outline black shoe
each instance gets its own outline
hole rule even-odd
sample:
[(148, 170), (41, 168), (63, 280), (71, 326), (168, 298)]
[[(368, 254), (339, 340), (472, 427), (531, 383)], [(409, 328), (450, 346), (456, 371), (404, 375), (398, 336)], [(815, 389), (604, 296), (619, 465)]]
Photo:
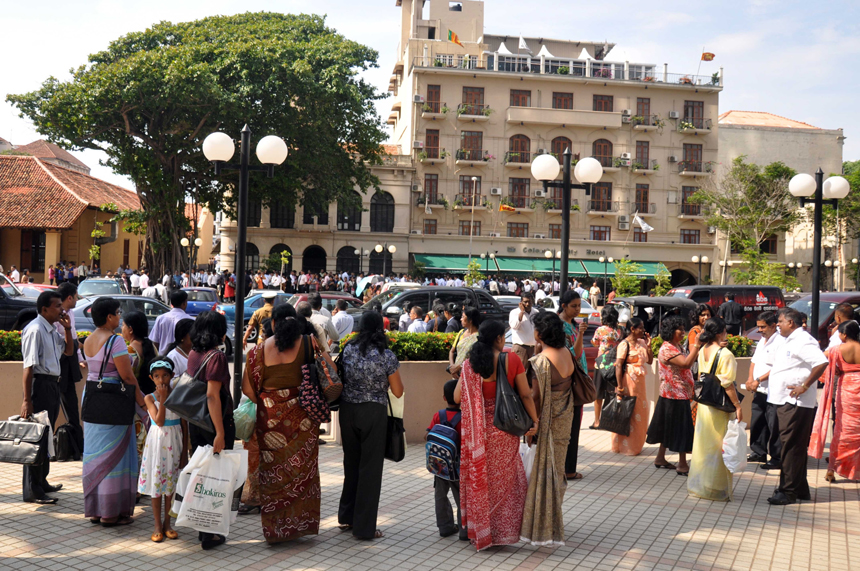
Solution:
[(781, 465), (779, 463), (775, 463), (771, 461), (769, 461), (760, 465), (761, 468), (765, 470), (777, 470), (781, 469)]
[(767, 461), (767, 456), (763, 454), (752, 454), (748, 456), (748, 462), (761, 463), (766, 463)]
[(54, 486), (50, 485), (43, 485), (42, 488), (43, 489), (45, 493), (52, 493), (57, 492), (63, 488), (63, 484), (62, 483)]
[(444, 538), (447, 537), (454, 535), (454, 534), (458, 533), (459, 529), (455, 527), (445, 531), (440, 530), (439, 535)]
[(788, 496), (781, 492), (776, 492), (773, 496), (767, 499), (768, 503), (772, 505), (788, 505), (796, 503), (796, 500), (790, 499)]
[(23, 500), (27, 503), (32, 503), (40, 505), (52, 505), (57, 503), (58, 499), (49, 497), (46, 497), (30, 499), (31, 500)]
[(212, 539), (203, 540), (201, 545), (203, 550), (210, 550), (226, 542), (226, 538), (221, 535), (214, 535)]

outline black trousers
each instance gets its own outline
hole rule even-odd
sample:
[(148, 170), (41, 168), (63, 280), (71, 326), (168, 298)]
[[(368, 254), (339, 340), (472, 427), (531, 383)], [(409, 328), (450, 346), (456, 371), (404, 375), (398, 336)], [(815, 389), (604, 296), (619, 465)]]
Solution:
[(807, 451), (814, 422), (815, 414), (815, 409), (788, 404), (777, 406), (777, 411), (782, 449), (780, 481), (778, 490), (782, 492), (790, 499), (810, 500), (811, 496), (807, 478)]
[(338, 522), (343, 525), (352, 525), (354, 536), (361, 539), (371, 539), (375, 535), (382, 480), (387, 424), (387, 411), (385, 406), (377, 403), (341, 403), (339, 417), (343, 449), (344, 483), (338, 511)]
[(82, 379), (82, 375), (76, 354), (69, 356), (63, 356), (60, 358), (61, 368), (61, 373), (59, 386), (64, 414), (67, 423), (73, 426), (76, 442), (81, 452), (83, 452), (83, 429), (80, 421), (79, 406), (80, 400), (76, 388), (76, 384)]
[[(47, 411), (51, 426), (55, 424), (58, 417), (60, 404), (60, 389), (57, 377), (51, 377), (38, 375), (33, 378), (31, 398), (34, 412)], [(50, 469), (50, 462), (47, 458), (41, 464), (31, 466), (23, 465), (23, 497), (24, 501), (44, 498), (46, 494), (45, 489), (48, 485), (47, 479)]]
[[(434, 493), (436, 520), (437, 527), (441, 535), (447, 535), (454, 531), (458, 531), (461, 538), (467, 538), (466, 530), (462, 525), (459, 481), (451, 481), (438, 477), (434, 477)], [(452, 493), (457, 509), (457, 518), (455, 521), (452, 507), (448, 497), (449, 489)]]
[(727, 333), (730, 335), (740, 335), (742, 328), (742, 323), (734, 324), (728, 324), (727, 322), (726, 327)]
[(753, 398), (750, 428), (750, 449), (757, 455), (770, 455), (772, 462), (778, 465), (781, 461), (781, 444), (779, 436), (779, 428), (776, 405), (767, 403), (767, 395), (756, 391)]
[(583, 409), (583, 405), (574, 407), (574, 416), (571, 428), (571, 436), (566, 455), (565, 464), (565, 470), (566, 474), (574, 474), (577, 472), (578, 452), (578, 447)]

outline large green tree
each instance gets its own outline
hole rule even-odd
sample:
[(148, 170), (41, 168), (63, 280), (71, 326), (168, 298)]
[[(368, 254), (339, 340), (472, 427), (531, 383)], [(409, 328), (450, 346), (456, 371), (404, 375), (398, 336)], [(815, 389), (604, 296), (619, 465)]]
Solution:
[(337, 199), (353, 200), (352, 188), (364, 191), (379, 184), (368, 167), (379, 160), (385, 134), (373, 104), (383, 96), (358, 76), (363, 70), (376, 66), (377, 52), (337, 34), (318, 16), (269, 13), (247, 13), (233, 16), (217, 16), (184, 23), (161, 22), (144, 31), (131, 33), (112, 42), (105, 51), (90, 55), (88, 64), (73, 70), (68, 82), (49, 77), (37, 91), (6, 97), (48, 139), (68, 149), (99, 149), (108, 154), (106, 163), (117, 173), (129, 176), (137, 188), (147, 223), (146, 265), (159, 271), (178, 267), (182, 258), (179, 242), (187, 227), (184, 213), (185, 201), (192, 199), (213, 209), (236, 213), (233, 189), (238, 176), (233, 170), (216, 179), (201, 152), (202, 139), (217, 129), (237, 138), (245, 123), (254, 131), (253, 141), (271, 133), (285, 138), (291, 153), (271, 181), (260, 175), (251, 179), (250, 198), (287, 205), (299, 202), (314, 209)]

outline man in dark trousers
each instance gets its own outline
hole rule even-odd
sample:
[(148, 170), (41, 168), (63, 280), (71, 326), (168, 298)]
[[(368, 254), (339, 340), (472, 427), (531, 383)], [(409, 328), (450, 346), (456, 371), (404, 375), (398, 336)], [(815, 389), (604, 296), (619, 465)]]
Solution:
[[(65, 282), (58, 287), (57, 291), (60, 295), (62, 308), (69, 320), (74, 347), (73, 354), (69, 356), (63, 355), (60, 359), (61, 368), (60, 383), (60, 390), (63, 409), (66, 422), (72, 426), (74, 430), (75, 441), (81, 454), (83, 453), (83, 431), (81, 426), (78, 405), (80, 401), (77, 391), (76, 385), (83, 377), (81, 370), (84, 360), (79, 350), (73, 310), (77, 301), (77, 287), (69, 282)], [(58, 321), (55, 325), (58, 333), (64, 336), (65, 332), (63, 325)]]
[(718, 315), (726, 324), (727, 333), (731, 335), (740, 335), (744, 315), (743, 306), (733, 300), (735, 296), (733, 292), (729, 292), (725, 294), (725, 302), (719, 308)]
[[(60, 292), (47, 291), (40, 294), (37, 300), (37, 317), (26, 326), (22, 333), (23, 375), (23, 400), (20, 414), (22, 418), (29, 418), (36, 412), (47, 411), (51, 426), (57, 421), (61, 397), (60, 395), (61, 355), (71, 356), (74, 352), (74, 346), (69, 318), (63, 311)], [(46, 482), (51, 463), (47, 460), (38, 465), (31, 466), (25, 465), (23, 469), (23, 498), (26, 503), (53, 504), (58, 500), (46, 495), (62, 488), (62, 484), (52, 486)], [(65, 334), (61, 337), (55, 328), (55, 323), (60, 323)]]
[[(768, 378), (775, 362), (777, 354), (785, 339), (777, 330), (777, 313), (770, 311), (765, 311), (758, 316), (757, 325), (761, 338), (757, 345), (751, 360), (751, 365), (745, 389), (755, 392), (751, 410), (750, 435), (750, 448), (752, 452), (747, 461), (762, 463), (763, 469), (779, 469), (781, 464), (781, 450), (776, 405), (767, 403), (768, 389)], [(768, 452), (771, 458), (768, 462)]]

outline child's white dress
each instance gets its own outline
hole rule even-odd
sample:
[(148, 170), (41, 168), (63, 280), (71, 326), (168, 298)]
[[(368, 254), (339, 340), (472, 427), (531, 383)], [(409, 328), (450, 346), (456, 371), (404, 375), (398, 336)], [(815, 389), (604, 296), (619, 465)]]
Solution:
[[(156, 498), (174, 493), (180, 470), (181, 455), (183, 450), (181, 420), (175, 413), (167, 409), (165, 413), (164, 426), (160, 427), (153, 421), (147, 435), (145, 446), (141, 460), (138, 485), (138, 492)], [(156, 409), (161, 406), (154, 394)]]

